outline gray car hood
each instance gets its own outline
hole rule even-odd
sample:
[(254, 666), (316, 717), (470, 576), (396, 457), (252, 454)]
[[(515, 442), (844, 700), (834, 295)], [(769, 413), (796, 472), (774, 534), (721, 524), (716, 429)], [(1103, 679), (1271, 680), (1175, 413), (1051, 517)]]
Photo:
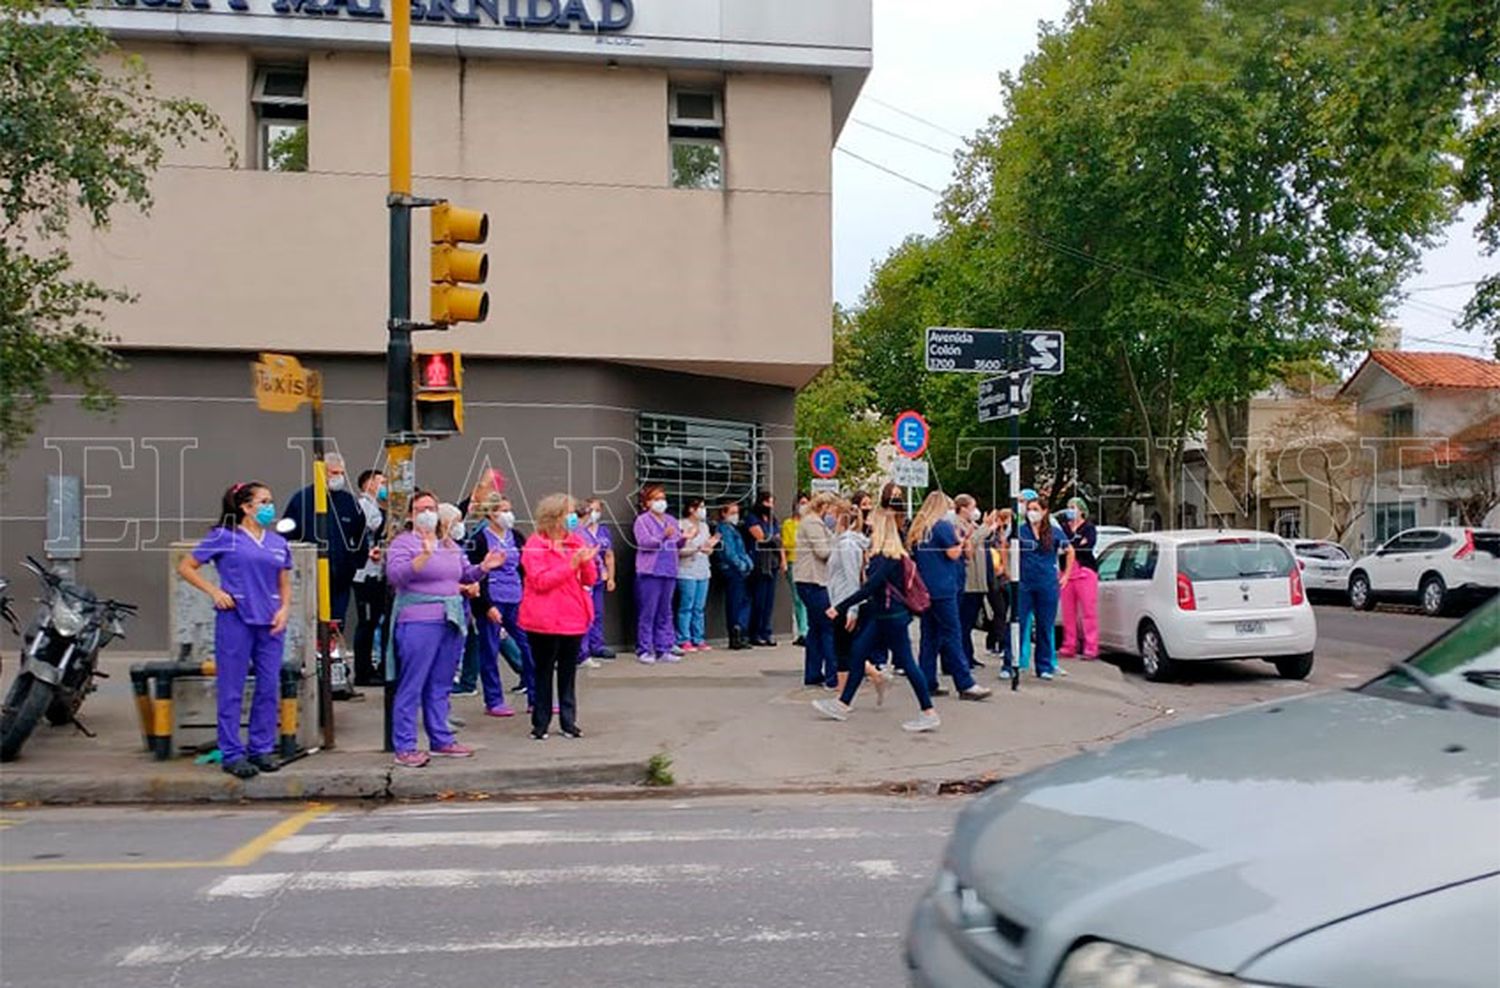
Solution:
[(1033, 964), (1079, 937), (1102, 937), (1218, 971), (1233, 972), (1270, 947), (1317, 926), (1402, 898), (1500, 869), (1500, 719), (1353, 693), (1333, 693), (1262, 706), (1152, 734), (1096, 755), (1082, 756), (1003, 785), (962, 813), (947, 864), (1005, 918), (1027, 927)]

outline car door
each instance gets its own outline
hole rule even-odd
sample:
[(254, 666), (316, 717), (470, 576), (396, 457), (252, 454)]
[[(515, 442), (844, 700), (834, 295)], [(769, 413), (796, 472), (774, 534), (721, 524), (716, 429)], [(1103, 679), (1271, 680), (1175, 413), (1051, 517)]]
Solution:
[(1099, 637), (1101, 646), (1107, 649), (1118, 649), (1126, 646), (1122, 641), (1119, 634), (1121, 607), (1119, 603), (1120, 591), (1120, 574), (1129, 550), (1129, 542), (1116, 542), (1098, 555), (1098, 577), (1099, 581), (1098, 602)]
[(1147, 594), (1154, 575), (1157, 553), (1153, 543), (1143, 539), (1132, 539), (1113, 547), (1123, 550), (1123, 555), (1113, 583), (1111, 622), (1114, 636), (1114, 648), (1133, 653), (1136, 646), (1136, 632), (1141, 617), (1147, 609)]
[[(1414, 582), (1410, 588), (1404, 572), (1409, 562), (1408, 557), (1417, 544), (1416, 538), (1421, 532), (1415, 529), (1399, 533), (1376, 551), (1368, 560), (1365, 566), (1372, 590), (1389, 593), (1415, 589)], [(1416, 580), (1414, 574), (1410, 580)]]
[(1452, 557), (1455, 542), (1450, 534), (1441, 530), (1423, 530), (1423, 538), (1414, 546), (1408, 557), (1410, 563), (1407, 573), (1408, 579), (1405, 589), (1410, 592), (1417, 592), (1423, 575), (1429, 572), (1443, 572)]

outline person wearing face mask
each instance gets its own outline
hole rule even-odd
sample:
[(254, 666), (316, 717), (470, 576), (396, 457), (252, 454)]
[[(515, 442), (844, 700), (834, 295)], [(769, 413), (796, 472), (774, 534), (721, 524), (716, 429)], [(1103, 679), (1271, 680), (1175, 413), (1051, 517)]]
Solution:
[(777, 643), (773, 636), (774, 610), (778, 578), (785, 565), (785, 557), (781, 542), (779, 525), (775, 513), (775, 497), (768, 491), (760, 491), (745, 521), (746, 543), (755, 564), (748, 582), (751, 605), (750, 625), (748, 635), (750, 643), (755, 646), (774, 647)]
[(868, 538), (871, 534), (872, 516), (874, 501), (870, 493), (863, 491), (855, 493), (851, 500), (858, 514), (856, 529)]
[[(553, 713), (559, 714), (561, 731), (566, 738), (582, 738), (577, 722), (576, 675), (579, 640), (592, 622), (592, 596), (590, 590), (597, 577), (597, 548), (585, 545), (577, 530), (581, 523), (571, 496), (553, 493), (537, 505), (535, 531), (523, 547), (525, 589), (520, 620), (530, 636), (537, 661), (537, 700), (531, 716), (531, 738), (539, 741), (547, 739)], [(552, 697), (554, 676), (557, 689), (555, 704)]]
[[(217, 702), (217, 736), (223, 771), (243, 780), (280, 769), (275, 753), (285, 629), (290, 615), (292, 553), (284, 537), (271, 530), (277, 518), (270, 488), (256, 481), (233, 485), (222, 497), (219, 522), (177, 568), (182, 580), (209, 596), (216, 610), (214, 655)], [(256, 680), (250, 707), (248, 746), (242, 741), (240, 728), (246, 678), (253, 671)], [(219, 586), (209, 583), (199, 571), (206, 562), (215, 565)]]
[(974, 496), (962, 493), (953, 499), (957, 531), (963, 547), (961, 561), (963, 568), (962, 594), (958, 603), (962, 642), (971, 668), (982, 668), (984, 663), (977, 658), (973, 641), (973, 635), (978, 618), (984, 609), (989, 590), (989, 562), (986, 545), (992, 534)]
[(673, 618), (673, 599), (678, 571), (678, 551), (682, 542), (677, 519), (668, 514), (665, 488), (658, 484), (648, 484), (641, 492), (641, 510), (633, 526), (636, 549), (637, 659), (643, 664), (679, 661), (684, 652), (677, 644)]
[(384, 531), (387, 488), (384, 473), (368, 468), (360, 474), (358, 482), (360, 491), (358, 502), (365, 519), (367, 561), (353, 576), (353, 591), (357, 621), (353, 643), (355, 658), (355, 686), (377, 686), (383, 681), (374, 660), (374, 638), (385, 614), (387, 590), (381, 558), (381, 543)]
[(839, 684), (833, 625), (826, 613), (830, 606), (828, 563), (833, 551), (833, 532), (837, 496), (822, 491), (809, 501), (800, 518), (797, 531), (799, 550), (794, 572), (795, 590), (805, 606), (808, 624), (804, 660), (804, 685), (835, 689)]
[(1062, 514), (1075, 559), (1070, 578), (1062, 590), (1063, 636), (1060, 657), (1073, 657), (1078, 653), (1079, 623), (1082, 627), (1083, 659), (1098, 659), (1099, 652), (1097, 604), (1098, 600), (1098, 565), (1095, 555), (1097, 531), (1089, 516), (1087, 504), (1081, 497), (1068, 500), (1068, 508)]
[(908, 530), (907, 507), (903, 488), (893, 482), (888, 482), (882, 488), (880, 500), (880, 509), (890, 514), (895, 521), (904, 539)]
[(987, 524), (992, 533), (986, 545), (986, 552), (989, 562), (989, 592), (988, 596), (989, 628), (986, 640), (986, 649), (989, 654), (1003, 659), (1003, 669), (1013, 668), (1014, 664), (1009, 624), (1010, 606), (1010, 588), (1008, 540), (1014, 512), (1009, 508), (991, 512)]
[[(341, 629), (347, 616), (355, 575), (368, 561), (367, 523), (364, 511), (354, 493), (350, 491), (344, 458), (336, 452), (329, 452), (324, 457), (328, 493), (327, 520), (329, 570), (330, 620)], [(285, 535), (289, 542), (313, 542), (315, 537), (315, 485), (309, 484), (295, 493), (288, 502), (284, 517), (292, 522), (292, 529)]]
[(1050, 517), (1045, 504), (1039, 497), (1026, 502), (1026, 519), (1019, 529), (1020, 567), (1017, 607), (1019, 619), (1023, 629), (1033, 622), (1036, 629), (1035, 670), (1042, 680), (1054, 679), (1054, 631), (1060, 588), (1066, 590), (1074, 563), (1074, 551), (1061, 527)]
[(982, 700), (990, 696), (991, 690), (975, 683), (963, 648), (959, 617), (959, 598), (963, 585), (962, 545), (951, 517), (952, 501), (940, 491), (932, 491), (912, 521), (905, 539), (931, 598), (931, 605), (922, 615), (921, 639), (918, 664), (933, 695), (940, 696), (948, 693), (938, 682), (938, 658), (963, 699)]
[[(828, 564), (828, 592), (830, 601), (842, 601), (856, 595), (863, 582), (866, 557), (872, 541), (861, 530), (862, 515), (854, 504), (839, 504), (835, 510), (837, 516), (833, 551)], [(837, 673), (837, 686), (842, 692), (850, 672), (855, 641), (866, 610), (857, 603), (848, 609), (842, 620), (832, 620)], [(879, 705), (883, 703), (888, 680), (883, 672), (861, 656), (859, 661), (865, 666), (865, 673), (876, 684)]]
[(595, 660), (608, 660), (616, 658), (616, 653), (605, 644), (604, 629), (606, 593), (613, 593), (616, 588), (616, 563), (612, 536), (608, 527), (602, 524), (603, 501), (594, 497), (585, 504), (587, 512), (578, 531), (585, 545), (599, 550), (595, 559), (596, 580), (592, 588), (593, 618), (589, 631), (584, 635), (580, 648), (580, 662), (588, 668), (597, 668), (600, 664)]
[(804, 647), (808, 624), (808, 614), (803, 601), (797, 591), (795, 580), (795, 569), (797, 554), (797, 532), (802, 516), (808, 508), (810, 497), (806, 492), (798, 492), (795, 512), (782, 521), (780, 530), (782, 549), (783, 568), (786, 572), (786, 579), (791, 595), (793, 610), (793, 647)]
[(705, 639), (705, 609), (711, 574), (710, 558), (721, 542), (720, 536), (711, 532), (707, 519), (707, 509), (702, 498), (694, 497), (685, 502), (678, 561), (676, 626), (678, 647), (685, 652), (711, 651)]
[[(516, 531), (516, 518), (511, 500), (492, 489), (474, 507), (483, 519), (482, 531), (476, 532), (467, 552), (471, 563), (492, 552), (500, 556), (501, 564), (481, 585), (479, 595), (473, 601), (476, 630), (485, 633), (476, 644), (486, 644), (493, 630), (497, 648), (505, 647), (499, 639), (508, 638), (519, 654), (521, 685), (530, 707), (535, 701), (535, 662), (529, 639), (519, 620), (523, 589), (520, 567), (521, 541)], [(484, 660), (485, 651), (477, 651), (478, 667), (488, 716), (506, 717), (498, 663)]]
[(717, 534), (721, 541), (721, 550), (710, 557), (717, 569), (723, 583), (727, 625), (730, 650), (747, 650), (752, 647), (746, 638), (750, 617), (750, 605), (747, 587), (747, 580), (754, 567), (753, 559), (745, 546), (741, 525), (741, 508), (737, 501), (727, 500), (720, 508)]
[(429, 762), (429, 754), (417, 748), (417, 717), (420, 710), (432, 755), (460, 758), (471, 757), (474, 750), (457, 742), (449, 726), (451, 681), (463, 650), (468, 621), (460, 584), (478, 582), (504, 563), (500, 553), (488, 553), (479, 564), (470, 563), (453, 535), (458, 533), (462, 514), (454, 505), (439, 505), (433, 493), (421, 490), (411, 498), (411, 526), (391, 542), (387, 557), (387, 579), (396, 594), (392, 607), (392, 643), (396, 660), (396, 690), (392, 707), (392, 738), (397, 766), (419, 769)]

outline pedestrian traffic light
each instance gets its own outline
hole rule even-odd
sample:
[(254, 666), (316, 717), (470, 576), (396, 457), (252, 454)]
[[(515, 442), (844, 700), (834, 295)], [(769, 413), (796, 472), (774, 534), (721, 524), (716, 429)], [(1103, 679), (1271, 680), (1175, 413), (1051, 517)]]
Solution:
[(434, 435), (462, 434), (463, 428), (462, 371), (461, 354), (454, 351), (419, 352), (414, 355), (416, 422), (418, 433)]
[(489, 260), (485, 252), (463, 248), (458, 244), (483, 244), (487, 240), (488, 218), (484, 212), (457, 207), (442, 201), (431, 208), (431, 268), (430, 321), (440, 327), (459, 322), (480, 322), (486, 320), (488, 309), (488, 292), (465, 286), (485, 284)]

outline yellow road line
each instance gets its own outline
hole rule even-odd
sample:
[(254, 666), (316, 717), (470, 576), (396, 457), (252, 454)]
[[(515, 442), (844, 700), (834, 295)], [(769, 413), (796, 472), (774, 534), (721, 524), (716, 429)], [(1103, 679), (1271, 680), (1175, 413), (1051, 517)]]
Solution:
[(280, 841), (294, 835), (313, 822), (332, 810), (332, 806), (325, 804), (311, 804), (304, 810), (280, 821), (261, 834), (245, 843), (222, 858), (204, 861), (195, 860), (146, 862), (51, 862), (13, 865), (0, 865), (0, 874), (68, 872), (116, 872), (197, 869), (230, 869), (247, 867), (257, 861)]

